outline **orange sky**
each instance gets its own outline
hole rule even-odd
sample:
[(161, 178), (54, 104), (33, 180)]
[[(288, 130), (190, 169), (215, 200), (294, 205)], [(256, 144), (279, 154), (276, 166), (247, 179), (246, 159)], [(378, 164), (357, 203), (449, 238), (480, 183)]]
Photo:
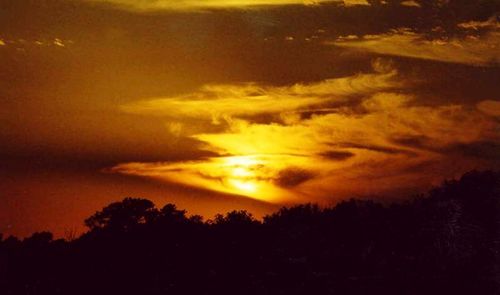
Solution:
[(280, 0), (238, 1), (198, 1), (58, 0), (36, 1), (0, 1), (0, 160), (0, 232), (24, 236), (34, 231), (48, 229), (60, 236), (72, 229), (83, 230), (82, 220), (107, 204), (128, 196), (150, 198), (159, 206), (171, 202), (205, 218), (234, 209), (248, 209), (260, 217), (287, 203), (315, 202), (328, 205), (350, 197), (369, 197), (387, 200), (404, 198), (472, 169), (498, 168), (500, 151), (499, 125), (500, 29), (498, 1), (482, 1), (394, 0), (302, 1)]

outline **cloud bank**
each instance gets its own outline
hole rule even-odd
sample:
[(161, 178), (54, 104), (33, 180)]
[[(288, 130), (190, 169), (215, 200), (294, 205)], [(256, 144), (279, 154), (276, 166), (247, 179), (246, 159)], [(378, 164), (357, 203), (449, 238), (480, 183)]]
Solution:
[(125, 7), (142, 10), (182, 10), (210, 8), (237, 8), (267, 6), (290, 5), (306, 5), (306, 6), (322, 4), (323, 3), (338, 3), (346, 6), (365, 5), (370, 5), (366, 0), (138, 0), (88, 0), (86, 1), (101, 2), (106, 2), (121, 5)]
[(214, 85), (202, 87), (199, 91), (178, 97), (156, 98), (122, 106), (123, 111), (138, 114), (163, 117), (172, 122), (189, 122), (190, 118), (204, 120), (209, 125), (222, 125), (217, 131), (207, 128), (186, 135), (204, 144), (203, 148), (218, 156), (195, 161), (158, 163), (124, 163), (112, 168), (113, 172), (149, 177), (277, 203), (309, 201), (328, 202), (349, 196), (392, 193), (412, 187), (437, 182), (444, 173), (456, 173), (490, 163), (491, 159), (479, 159), (482, 151), (486, 153), (493, 146), (482, 142), (498, 142), (497, 124), (490, 112), (483, 110), (492, 102), (484, 102), (473, 108), (453, 103), (436, 106), (419, 105), (419, 97), (404, 90), (411, 89), (410, 84), (386, 61), (378, 59), (373, 62), (374, 73), (362, 73), (352, 76), (329, 79), (315, 83), (275, 87), (260, 86), (256, 84)]

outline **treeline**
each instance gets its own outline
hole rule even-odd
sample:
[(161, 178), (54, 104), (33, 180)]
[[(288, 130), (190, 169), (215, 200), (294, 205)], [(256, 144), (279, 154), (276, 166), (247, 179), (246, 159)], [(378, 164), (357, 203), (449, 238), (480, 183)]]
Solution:
[(191, 216), (170, 203), (159, 210), (150, 200), (128, 198), (109, 205), (85, 220), (88, 232), (73, 240), (54, 240), (49, 232), (36, 233), (22, 241), (14, 237), (0, 238), (0, 294), (289, 294), (499, 294), (500, 278), (500, 173), (491, 171), (482, 172), (472, 171), (457, 180), (447, 181), (427, 194), (408, 201), (387, 206), (371, 201), (351, 200), (342, 202), (331, 208), (323, 208), (310, 204), (284, 208), (260, 221), (255, 219), (247, 211), (234, 211), (207, 221), (198, 216)]

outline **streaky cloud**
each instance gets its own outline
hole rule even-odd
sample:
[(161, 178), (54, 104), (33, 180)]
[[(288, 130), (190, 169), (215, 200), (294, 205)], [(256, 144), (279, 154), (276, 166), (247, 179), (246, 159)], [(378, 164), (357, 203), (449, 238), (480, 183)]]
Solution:
[(414, 0), (409, 0), (405, 1), (402, 1), (401, 4), (402, 6), (413, 7), (419, 7), (419, 8), (421, 7), (420, 3)]
[[(336, 41), (326, 43), (335, 46), (374, 53), (385, 55), (399, 56), (419, 59), (478, 66), (498, 66), (500, 63), (500, 31), (496, 30), (491, 30), (481, 35), (469, 34), (462, 38), (452, 38), (430, 39), (424, 34), (415, 32), (407, 28), (399, 28), (387, 33), (375, 35), (365, 35), (359, 38), (350, 36), (338, 38)], [(461, 26), (475, 27), (485, 25), (478, 23), (468, 23)]]
[[(218, 132), (202, 132), (191, 136), (205, 144), (205, 148), (220, 156), (197, 161), (164, 163), (125, 163), (112, 168), (113, 172), (156, 178), (272, 202), (311, 200), (315, 196), (315, 201), (328, 202), (335, 198), (339, 198), (407, 187), (411, 185), (428, 183), (441, 178), (445, 166), (453, 165), (459, 170), (468, 170), (477, 166), (477, 152), (485, 148), (490, 152), (496, 148), (500, 138), (495, 133), (496, 125), (492, 118), (477, 110), (458, 105), (424, 106), (415, 104), (415, 97), (406, 94), (386, 92), (378, 92), (364, 97), (358, 107), (364, 108), (365, 112), (357, 113), (347, 109), (334, 113), (318, 114), (306, 119), (297, 117), (288, 124), (268, 123), (254, 123), (236, 117), (232, 119), (226, 129)], [(488, 135), (490, 145), (476, 145)], [(491, 156), (483, 160), (491, 163)], [(425, 144), (417, 141), (425, 138)], [(421, 170), (417, 174), (415, 166)]]
[(482, 112), (489, 115), (496, 117), (500, 117), (500, 100), (484, 100), (477, 104), (477, 108)]
[(327, 3), (335, 3), (346, 6), (370, 5), (367, 0), (85, 0), (83, 1), (96, 2), (102, 2), (116, 4), (122, 7), (137, 10), (147, 11), (150, 10), (191, 10), (213, 8), (247, 8), (268, 6), (291, 5), (299, 5), (312, 6)]
[[(385, 91), (402, 86), (403, 82), (396, 79), (397, 71), (374, 63), (375, 73), (362, 74), (346, 77), (330, 79), (310, 84), (298, 84), (283, 87), (261, 86), (254, 83), (235, 85), (205, 85), (198, 91), (185, 95), (161, 98), (153, 98), (123, 105), (121, 109), (128, 113), (144, 114), (178, 119), (189, 118), (205, 119), (217, 124), (223, 119), (236, 116), (251, 116), (277, 113), (287, 117), (287, 112), (323, 109), (328, 103), (347, 103), (352, 96), (368, 95), (380, 91)], [(293, 118), (283, 118), (288, 120)]]

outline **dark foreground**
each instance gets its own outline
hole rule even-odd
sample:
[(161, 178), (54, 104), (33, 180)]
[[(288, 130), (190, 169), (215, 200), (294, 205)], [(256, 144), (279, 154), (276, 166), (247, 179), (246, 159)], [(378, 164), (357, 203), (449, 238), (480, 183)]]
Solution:
[(500, 272), (499, 256), (500, 196), (500, 172), (470, 172), (457, 181), (447, 182), (440, 187), (408, 203), (385, 206), (372, 202), (352, 200), (327, 209), (306, 205), (283, 209), (259, 222), (243, 211), (236, 211), (206, 222), (196, 215), (191, 217), (171, 204), (157, 210), (149, 200), (127, 199), (110, 205), (85, 221), (90, 231), (73, 241), (53, 240), (51, 233), (38, 233), (22, 241), (12, 237), (0, 241), (0, 294), (273, 294), (479, 294), (499, 294)]

